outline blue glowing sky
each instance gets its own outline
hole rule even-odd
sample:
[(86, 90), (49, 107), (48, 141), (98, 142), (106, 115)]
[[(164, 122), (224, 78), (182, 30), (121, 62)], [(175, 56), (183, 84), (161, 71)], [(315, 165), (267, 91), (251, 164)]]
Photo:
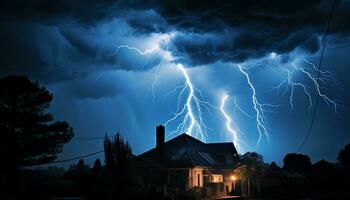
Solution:
[[(46, 86), (55, 95), (49, 111), (58, 119), (68, 121), (74, 129), (75, 137), (65, 148), (59, 158), (68, 158), (98, 151), (102, 148), (102, 139), (83, 140), (84, 137), (103, 137), (106, 133), (112, 135), (119, 131), (129, 142), (135, 154), (141, 153), (155, 146), (155, 125), (164, 124), (176, 114), (178, 103), (180, 110), (185, 106), (191, 91), (188, 86), (178, 98), (187, 79), (179, 66), (183, 67), (195, 90), (195, 97), (209, 105), (208, 109), (202, 104), (202, 124), (204, 139), (194, 128), (192, 135), (208, 142), (233, 142), (232, 134), (227, 130), (225, 117), (220, 109), (223, 96), (228, 95), (224, 107), (226, 113), (232, 120), (232, 127), (246, 144), (241, 144), (241, 152), (256, 151), (262, 154), (267, 162), (275, 161), (281, 165), (284, 154), (296, 151), (302, 142), (310, 124), (317, 93), (314, 82), (301, 69), (314, 73), (314, 69), (307, 61), (318, 65), (324, 33), (332, 1), (321, 0), (299, 1), (259, 1), (253, 0), (221, 1), (214, 4), (207, 1), (173, 1), (166, 3), (159, 1), (138, 2), (105, 0), (74, 1), (60, 0), (50, 3), (29, 0), (25, 1), (10, 1), (1, 7), (0, 34), (1, 48), (0, 75), (17, 74), (26, 75)], [(321, 94), (329, 98), (328, 102), (321, 96), (313, 129), (301, 152), (309, 155), (314, 162), (323, 158), (334, 162), (339, 149), (350, 142), (350, 109), (349, 80), (350, 23), (350, 2), (341, 0), (336, 5), (321, 69), (331, 73), (325, 73), (325, 82), (319, 82)], [(263, 107), (265, 127), (269, 135), (269, 142), (263, 133), (260, 143), (256, 117), (257, 113), (252, 100), (253, 91), (239, 65), (244, 68), (256, 93), (255, 97)], [(167, 124), (167, 133), (176, 130), (183, 120), (179, 119)], [(167, 135), (165, 139), (171, 139), (189, 128), (190, 118), (180, 131)], [(287, 85), (290, 71), (293, 82), (299, 84), (295, 86), (291, 103), (292, 88)], [(199, 122), (200, 118), (194, 99), (191, 103), (195, 119)], [(310, 95), (313, 105), (309, 104), (309, 98), (299, 83), (303, 84)], [(280, 88), (276, 89), (279, 84), (287, 80)], [(86, 159), (90, 163), (97, 157)], [(337, 111), (332, 103), (337, 101)], [(235, 109), (234, 100), (239, 107)]]

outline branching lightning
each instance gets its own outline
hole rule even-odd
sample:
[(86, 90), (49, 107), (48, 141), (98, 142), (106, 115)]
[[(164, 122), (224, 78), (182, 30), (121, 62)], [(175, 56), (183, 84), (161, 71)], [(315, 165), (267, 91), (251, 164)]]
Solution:
[(237, 65), (240, 72), (244, 75), (249, 86), (252, 92), (252, 102), (255, 112), (256, 125), (259, 135), (258, 141), (257, 144), (259, 144), (262, 138), (262, 136), (265, 136), (268, 142), (269, 140), (269, 135), (268, 131), (267, 124), (265, 121), (264, 110), (264, 106), (272, 106), (274, 107), (276, 105), (262, 104), (257, 100), (256, 90), (252, 82), (251, 81), (249, 74), (245, 71), (246, 69), (240, 65), (239, 64)]
[[(203, 108), (208, 109), (212, 108), (215, 109), (217, 108), (208, 102), (203, 100), (203, 96), (201, 91), (199, 89), (195, 88), (188, 73), (186, 68), (183, 65), (179, 64), (177, 66), (183, 76), (185, 80), (184, 84), (176, 87), (172, 92), (180, 91), (178, 95), (177, 107), (177, 111), (175, 112), (173, 117), (166, 121), (164, 125), (166, 126), (176, 121), (176, 122), (180, 121), (178, 125), (175, 130), (171, 131), (170, 134), (179, 133), (185, 133), (200, 139), (203, 141), (206, 141), (206, 134), (207, 128), (204, 122), (203, 117)], [(147, 49), (143, 51), (138, 48), (127, 45), (121, 45), (116, 48), (116, 52), (112, 55), (118, 54), (119, 50), (124, 48), (130, 50), (136, 51), (139, 55), (146, 55), (151, 53), (159, 49), (159, 44), (150, 49)], [(155, 85), (158, 79), (158, 73), (161, 63), (156, 66), (155, 71), (154, 80), (152, 84), (152, 91), (153, 103), (155, 100)], [(164, 55), (164, 60), (171, 61), (171, 54), (168, 52), (162, 52)], [(182, 100), (187, 90), (187, 94), (188, 93), (184, 104), (182, 105)]]
[(303, 61), (310, 66), (312, 66), (311, 71), (305, 67), (300, 66), (293, 63), (290, 69), (284, 68), (287, 74), (287, 78), (281, 81), (274, 89), (283, 90), (283, 96), (289, 91), (289, 105), (291, 109), (294, 109), (295, 90), (298, 88), (301, 88), (303, 92), (308, 99), (310, 109), (313, 105), (312, 94), (311, 88), (306, 85), (308, 84), (301, 82), (302, 80), (297, 81), (293, 79), (294, 74), (299, 74), (303, 75), (304, 79), (310, 81), (315, 89), (316, 95), (320, 96), (327, 104), (332, 106), (337, 113), (338, 102), (325, 94), (322, 90), (323, 89), (320, 85), (320, 83), (325, 84), (337, 84), (334, 74), (328, 71), (324, 71), (318, 70), (314, 64), (307, 60)]
[(277, 85), (274, 89), (280, 90), (285, 84), (287, 86), (284, 88), (283, 95), (285, 95), (288, 91), (288, 90), (290, 91), (289, 96), (289, 106), (291, 110), (294, 109), (294, 97), (295, 91), (297, 87), (301, 88), (306, 96), (308, 97), (309, 107), (310, 109), (313, 105), (312, 98), (310, 93), (309, 92), (307, 87), (303, 84), (294, 80), (293, 77), (294, 70), (290, 70), (285, 68), (283, 68), (286, 72), (287, 74), (287, 78), (286, 78)]
[[(203, 141), (206, 141), (207, 135), (207, 129), (203, 117), (203, 109), (211, 110), (212, 109), (218, 110), (217, 108), (204, 99), (202, 92), (194, 86), (187, 69), (181, 64), (176, 64), (177, 67), (184, 79), (184, 83), (175, 87), (170, 93), (178, 93), (177, 98), (177, 105), (176, 110), (171, 118), (165, 122), (165, 126), (175, 125), (175, 129), (170, 131), (170, 134), (186, 133)], [(289, 106), (291, 110), (294, 109), (295, 92), (299, 87), (308, 98), (309, 108), (313, 106), (312, 92), (309, 86), (301, 80), (296, 80), (294, 76), (298, 73), (303, 75), (306, 79), (310, 81), (314, 87), (316, 92), (327, 104), (332, 106), (337, 113), (337, 101), (332, 99), (325, 94), (320, 84), (332, 84), (337, 83), (335, 77), (331, 72), (318, 70), (313, 63), (306, 60), (304, 61), (312, 68), (310, 69), (294, 64), (289, 68), (282, 68), (286, 73), (286, 78), (281, 81), (274, 89), (279, 91), (283, 89), (283, 95), (289, 93)], [(277, 105), (262, 103), (258, 99), (255, 85), (254, 85), (248, 72), (248, 69), (238, 63), (238, 70), (244, 77), (251, 92), (251, 102), (254, 112), (254, 116), (247, 113), (240, 107), (233, 98), (234, 107), (233, 114), (238, 110), (245, 115), (255, 119), (256, 127), (258, 134), (258, 146), (264, 136), (268, 142), (270, 135), (268, 125), (266, 121), (265, 113), (272, 107), (277, 107)], [(113, 55), (118, 53), (122, 48), (132, 51), (134, 51), (140, 55), (144, 56), (155, 51), (163, 56), (163, 60), (155, 67), (154, 74), (154, 79), (152, 85), (152, 92), (153, 102), (155, 102), (155, 86), (158, 80), (158, 73), (163, 61), (172, 62), (172, 56), (170, 52), (162, 49), (158, 44), (150, 49), (143, 50), (127, 45), (122, 45), (117, 47)], [(225, 109), (227, 102), (228, 96), (226, 93), (221, 100), (220, 110), (225, 119), (225, 126), (228, 132), (231, 136), (236, 148), (242, 151), (242, 144), (249, 146), (241, 138), (243, 135), (228, 113)], [(274, 60), (278, 55), (275, 53), (270, 56)]]
[[(229, 115), (225, 109), (226, 102), (228, 98), (228, 95), (226, 94), (225, 93), (221, 100), (221, 103), (220, 110), (223, 115), (225, 119), (226, 123), (225, 123), (227, 131), (231, 134), (233, 142), (239, 153), (243, 151), (241, 144), (248, 145), (239, 137), (238, 132), (238, 128)], [(234, 99), (234, 112), (237, 108), (240, 109), (242, 111)], [(235, 127), (232, 127), (233, 126)]]
[(335, 80), (333, 74), (327, 71), (321, 71), (316, 68), (314, 64), (305, 60), (308, 64), (312, 65), (314, 70), (317, 72), (315, 73), (320, 75), (318, 76), (314, 74), (313, 74), (302, 67), (300, 66), (295, 65), (294, 63), (292, 64), (295, 70), (301, 72), (313, 82), (316, 92), (316, 94), (320, 96), (328, 105), (332, 105), (334, 109), (334, 110), (337, 114), (337, 102), (326, 95), (321, 91), (321, 87), (320, 86), (319, 81), (325, 83), (330, 82), (334, 82)]
[(113, 55), (117, 54), (119, 51), (119, 50), (124, 48), (129, 50), (133, 50), (140, 54), (141, 55), (146, 55), (153, 52), (158, 49), (159, 49), (159, 46), (158, 45), (151, 48), (152, 49), (147, 49), (143, 51), (138, 48), (127, 45), (121, 45), (117, 47), (116, 50)]
[[(178, 97), (177, 111), (175, 112), (173, 117), (166, 122), (165, 125), (166, 126), (174, 121), (181, 120), (181, 121), (175, 130), (171, 131), (171, 133), (179, 133), (184, 132), (190, 135), (200, 139), (204, 141), (206, 140), (206, 132), (207, 128), (204, 123), (202, 115), (203, 114), (202, 109), (203, 107), (207, 109), (212, 108), (217, 109), (213, 105), (208, 102), (201, 99), (202, 97), (201, 91), (193, 86), (191, 79), (183, 65), (179, 64), (177, 66), (183, 75), (185, 79), (185, 84), (181, 86), (177, 86), (174, 90), (180, 89)], [(188, 95), (184, 104), (181, 107), (181, 101), (182, 97), (187, 89)], [(192, 107), (193, 104), (195, 108)], [(196, 113), (197, 115), (193, 114)]]

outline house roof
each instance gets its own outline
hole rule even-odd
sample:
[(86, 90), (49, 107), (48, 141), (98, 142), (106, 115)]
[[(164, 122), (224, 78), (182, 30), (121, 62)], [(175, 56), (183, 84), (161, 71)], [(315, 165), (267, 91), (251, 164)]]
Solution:
[[(197, 166), (214, 167), (226, 167), (230, 168), (236, 164), (236, 161), (234, 157), (237, 153), (233, 143), (210, 143), (206, 144), (186, 134), (183, 134), (179, 136), (168, 141), (160, 148), (154, 148), (138, 156), (137, 155), (138, 160), (143, 162), (144, 164), (148, 163), (148, 164), (152, 163), (151, 166), (156, 167), (162, 166), (163, 167), (192, 167)], [(227, 155), (233, 155), (231, 156), (225, 156)]]

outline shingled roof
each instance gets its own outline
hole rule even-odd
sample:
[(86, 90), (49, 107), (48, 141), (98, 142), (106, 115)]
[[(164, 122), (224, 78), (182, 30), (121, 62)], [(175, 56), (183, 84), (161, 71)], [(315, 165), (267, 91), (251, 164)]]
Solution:
[[(188, 167), (201, 166), (215, 168), (220, 168), (224, 167), (231, 168), (237, 163), (235, 159), (235, 155), (237, 155), (237, 152), (233, 144), (234, 143), (210, 143), (206, 144), (186, 134), (183, 134), (166, 142), (165, 142), (163, 146), (159, 148), (154, 148), (136, 157), (138, 160), (144, 163), (150, 164), (155, 167)], [(222, 159), (222, 156), (228, 155), (233, 155), (228, 157), (229, 158)]]

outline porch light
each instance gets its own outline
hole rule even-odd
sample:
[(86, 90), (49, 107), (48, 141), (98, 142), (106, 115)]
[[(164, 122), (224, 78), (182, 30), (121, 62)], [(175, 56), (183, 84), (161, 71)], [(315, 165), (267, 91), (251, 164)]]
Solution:
[(229, 178), (233, 181), (237, 180), (237, 177), (233, 175)]
[(232, 182), (232, 190), (235, 191), (236, 189), (236, 183), (237, 177), (233, 175), (232, 174), (230, 178)]

